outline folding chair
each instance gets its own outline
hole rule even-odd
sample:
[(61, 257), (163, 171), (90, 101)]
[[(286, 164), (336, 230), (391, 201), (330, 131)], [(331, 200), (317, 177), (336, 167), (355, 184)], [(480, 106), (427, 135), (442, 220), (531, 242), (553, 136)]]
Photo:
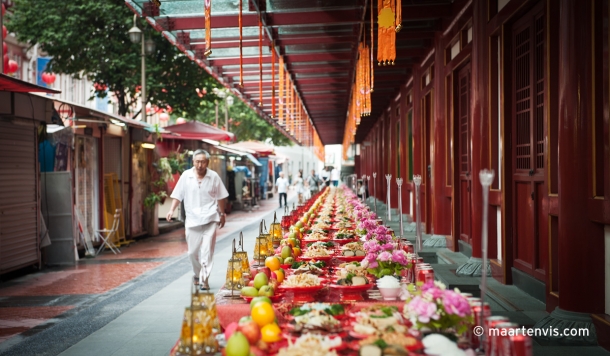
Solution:
[(118, 228), (120, 223), (121, 213), (121, 209), (116, 209), (113, 219), (112, 225), (110, 229), (103, 229), (95, 231), (96, 237), (102, 240), (102, 243), (97, 252), (96, 257), (103, 250), (106, 245), (114, 254), (121, 253), (118, 247), (114, 244), (112, 240), (117, 233)]

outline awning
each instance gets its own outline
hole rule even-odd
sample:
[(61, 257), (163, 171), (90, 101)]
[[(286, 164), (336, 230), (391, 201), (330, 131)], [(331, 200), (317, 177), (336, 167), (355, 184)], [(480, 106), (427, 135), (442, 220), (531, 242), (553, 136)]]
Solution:
[(94, 109), (84, 106), (65, 100), (53, 98), (56, 110), (62, 115), (68, 116), (68, 119), (73, 120), (76, 122), (82, 121), (83, 122), (92, 122), (91, 118), (100, 119), (99, 122), (112, 123), (120, 126), (125, 125), (155, 131), (153, 126), (147, 123), (107, 112)]
[(181, 135), (177, 137), (172, 137), (172, 139), (182, 139), (197, 140), (208, 139), (222, 141), (230, 141), (234, 140), (235, 136), (234, 134), (215, 127), (198, 121), (189, 121), (185, 123), (167, 126), (163, 129)]
[(202, 139), (202, 141), (211, 145), (220, 150), (237, 155), (241, 157), (244, 156), (248, 158), (253, 164), (259, 167), (263, 165), (251, 154), (242, 150), (231, 148), (216, 141), (207, 139)]
[(62, 92), (60, 91), (40, 86), (27, 82), (17, 79), (0, 73), (0, 91), (18, 92), (25, 93), (39, 92), (44, 93), (58, 94)]
[(246, 150), (253, 151), (257, 154), (262, 156), (266, 156), (270, 155), (274, 153), (274, 147), (263, 143), (258, 141), (242, 141), (228, 146), (231, 148), (242, 150)]

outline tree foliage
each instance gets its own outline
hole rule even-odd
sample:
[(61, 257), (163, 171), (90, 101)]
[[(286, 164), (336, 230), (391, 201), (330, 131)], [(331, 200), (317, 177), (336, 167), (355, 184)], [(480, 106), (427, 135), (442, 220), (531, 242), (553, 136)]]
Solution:
[[(16, 33), (19, 40), (33, 46), (38, 43), (41, 50), (51, 56), (50, 70), (79, 77), (85, 76), (97, 84), (95, 95), (102, 97), (106, 96), (106, 88), (117, 97), (119, 115), (127, 116), (133, 103), (140, 100), (141, 64), (141, 45), (130, 42), (128, 31), (133, 25), (133, 14), (122, 0), (71, 0), (58, 3), (47, 0), (14, 0), (15, 5), (6, 24), (9, 30)], [(146, 56), (146, 89), (147, 101), (160, 108), (170, 107), (174, 113), (189, 119), (196, 119), (209, 123), (214, 122), (214, 101), (221, 100), (213, 94), (213, 88), (220, 87), (219, 83), (153, 29), (144, 20), (137, 18), (137, 25), (148, 38), (153, 39), (156, 45), (155, 53)], [(235, 100), (235, 104), (229, 110), (235, 124), (230, 127), (239, 140), (255, 139), (262, 140), (269, 138), (276, 144), (285, 144), (290, 141), (239, 100)], [(224, 111), (219, 110), (224, 120)]]
[[(259, 118), (255, 111), (253, 110), (240, 100), (235, 97), (233, 105), (229, 107), (229, 131), (235, 134), (237, 141), (255, 140), (260, 141), (265, 141), (269, 138), (273, 144), (279, 146), (291, 145), (293, 143), (289, 139), (267, 122)], [(216, 111), (215, 102), (211, 101), (202, 101), (199, 113), (192, 119), (216, 126)], [(226, 124), (226, 106), (224, 100), (217, 98), (218, 106), (218, 127), (225, 130)]]

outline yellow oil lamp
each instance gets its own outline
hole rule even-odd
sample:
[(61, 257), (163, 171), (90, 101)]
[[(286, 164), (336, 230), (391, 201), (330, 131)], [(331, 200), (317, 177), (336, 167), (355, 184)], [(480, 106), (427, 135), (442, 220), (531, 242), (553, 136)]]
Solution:
[(278, 221), (275, 212), (273, 222), (270, 226), (270, 234), (272, 238), (272, 245), (275, 249), (276, 248), (280, 245), (282, 237), (282, 227), (280, 223)]
[(254, 257), (257, 261), (259, 266), (263, 265), (265, 260), (269, 256), (267, 236), (262, 232), (263, 222), (261, 221), (259, 232), (259, 236), (257, 237), (255, 242)]
[(245, 274), (249, 272), (250, 268), (249, 264), (248, 255), (244, 248), (243, 238), (243, 234), (244, 233), (240, 232), (239, 244), (237, 245), (239, 246), (238, 251), (236, 251), (234, 255), (236, 259), (237, 258), (240, 259), (242, 263), (242, 270), (243, 274)]
[(233, 240), (233, 250), (232, 256), (228, 263), (225, 285), (225, 289), (231, 290), (231, 297), (234, 297), (234, 290), (239, 290), (243, 287), (242, 278), (242, 272), (243, 274), (242, 266), (242, 261), (235, 256), (236, 251), (235, 246), (235, 240)]
[(214, 354), (219, 351), (219, 346), (216, 337), (221, 331), (216, 308), (215, 297), (213, 293), (201, 293), (197, 287), (191, 293), (191, 305), (185, 308), (179, 343), (176, 355), (185, 356), (203, 355)]

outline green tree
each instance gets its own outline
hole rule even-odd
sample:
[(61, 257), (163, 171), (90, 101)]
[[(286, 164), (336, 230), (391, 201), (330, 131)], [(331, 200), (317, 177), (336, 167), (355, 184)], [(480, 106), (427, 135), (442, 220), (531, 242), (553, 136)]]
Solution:
[[(128, 32), (133, 25), (133, 14), (128, 8), (123, 0), (72, 0), (59, 3), (48, 0), (16, 0), (12, 15), (8, 18), (7, 27), (17, 34), (18, 39), (31, 45), (39, 44), (42, 50), (52, 57), (49, 70), (78, 77), (84, 76), (98, 84), (95, 95), (102, 97), (106, 95), (106, 88), (115, 95), (118, 101), (118, 113), (125, 116), (134, 102), (139, 100), (139, 93), (141, 66), (141, 45), (132, 43), (129, 39)], [(154, 105), (164, 108), (169, 106), (173, 109), (193, 115), (198, 112), (201, 100), (194, 88), (210, 90), (215, 84), (215, 80), (142, 20), (138, 18), (138, 26), (145, 34), (146, 38), (152, 38), (156, 45), (156, 52), (147, 56), (146, 66), (147, 80), (147, 101)], [(202, 100), (214, 100), (213, 95), (209, 94)]]
[[(239, 99), (234, 97), (233, 105), (229, 107), (229, 131), (235, 134), (237, 141), (255, 140), (264, 142), (269, 138), (274, 145), (281, 146), (292, 145), (292, 141), (266, 121), (260, 118), (257, 113)], [(216, 124), (215, 102), (211, 101), (202, 101), (199, 112), (192, 119), (212, 125)], [(225, 129), (225, 106), (222, 99), (214, 99), (218, 101), (218, 128)]]
[[(105, 98), (106, 88), (118, 99), (118, 113), (124, 116), (128, 114), (133, 103), (140, 100), (141, 44), (132, 44), (127, 33), (133, 25), (133, 14), (125, 4), (124, 0), (72, 0), (59, 3), (49, 0), (15, 0), (7, 22), (9, 30), (16, 33), (19, 40), (33, 46), (38, 43), (42, 51), (51, 56), (50, 70), (79, 77), (84, 76), (98, 84), (95, 95)], [(146, 58), (146, 84), (147, 102), (162, 108), (171, 107), (174, 115), (210, 123), (214, 122), (214, 102), (222, 100), (213, 93), (214, 88), (221, 88), (220, 84), (147, 24), (144, 20), (138, 18), (137, 23), (147, 38), (153, 39), (157, 50)], [(290, 145), (290, 140), (268, 123), (237, 98), (230, 110), (231, 123), (230, 131), (234, 132), (239, 140), (265, 140), (270, 138), (275, 145)], [(224, 123), (224, 108), (220, 107), (219, 112)]]

